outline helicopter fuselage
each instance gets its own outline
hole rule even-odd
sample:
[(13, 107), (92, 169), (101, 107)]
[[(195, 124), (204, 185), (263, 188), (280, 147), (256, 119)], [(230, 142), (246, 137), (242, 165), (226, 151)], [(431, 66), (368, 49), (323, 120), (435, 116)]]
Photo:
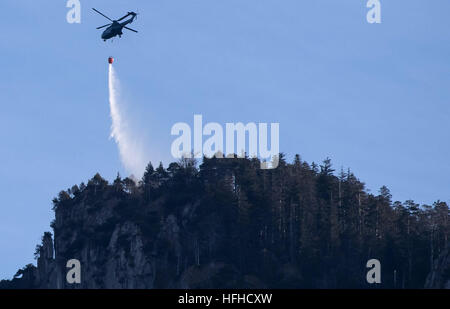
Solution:
[(101, 38), (106, 41), (107, 40), (119, 35), (120, 36), (124, 33), (122, 32), (124, 25), (116, 21), (114, 21), (112, 25), (107, 28), (102, 34)]
[[(117, 20), (112, 21), (112, 23), (102, 34), (101, 38), (105, 41), (114, 37), (117, 36), (121, 37), (123, 33), (122, 31), (124, 27), (125, 28), (129, 29), (129, 30), (137, 32), (136, 30), (130, 29), (126, 27), (127, 25), (132, 23), (136, 18), (137, 14), (133, 12), (129, 12), (128, 14), (117, 21)], [(121, 20), (126, 17), (131, 15), (131, 18), (123, 22), (118, 22)]]

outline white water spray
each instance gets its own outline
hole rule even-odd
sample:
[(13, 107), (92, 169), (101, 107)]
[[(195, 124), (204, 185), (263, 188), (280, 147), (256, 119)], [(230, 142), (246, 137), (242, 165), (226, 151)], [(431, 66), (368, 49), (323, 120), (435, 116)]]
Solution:
[(111, 134), (118, 146), (121, 160), (126, 170), (138, 178), (142, 175), (149, 160), (149, 158), (146, 154), (142, 141), (140, 141), (136, 134), (133, 134), (133, 131), (130, 125), (131, 123), (127, 118), (120, 103), (123, 102), (120, 98), (120, 84), (112, 64), (109, 64), (109, 92), (110, 114), (112, 119)]

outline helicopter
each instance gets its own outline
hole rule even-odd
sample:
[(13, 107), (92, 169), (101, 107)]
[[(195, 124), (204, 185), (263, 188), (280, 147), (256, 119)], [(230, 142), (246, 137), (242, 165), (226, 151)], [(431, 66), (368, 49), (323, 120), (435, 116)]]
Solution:
[[(99, 14), (111, 21), (112, 23), (107, 24), (96, 28), (97, 29), (101, 29), (105, 27), (109, 27), (102, 33), (101, 38), (105, 41), (114, 37), (117, 36), (121, 37), (123, 34), (122, 30), (125, 28), (126, 29), (137, 33), (139, 32), (126, 26), (127, 25), (131, 23), (136, 19), (138, 14), (134, 12), (129, 12), (124, 16), (117, 20), (113, 20), (104, 14), (94, 8), (93, 9), (94, 11)], [(128, 17), (131, 16), (131, 18), (121, 23), (120, 21), (124, 20), (124, 19)]]

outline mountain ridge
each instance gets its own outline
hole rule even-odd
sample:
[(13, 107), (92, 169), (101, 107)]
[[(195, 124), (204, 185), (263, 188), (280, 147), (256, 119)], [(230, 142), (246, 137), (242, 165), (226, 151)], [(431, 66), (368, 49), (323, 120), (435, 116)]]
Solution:
[[(149, 164), (141, 181), (137, 184), (130, 178), (123, 179), (119, 176), (110, 184), (98, 174), (88, 181), (61, 192), (54, 200), (55, 219), (51, 224), (54, 233), (46, 232), (36, 250), (37, 267), (30, 264), (20, 270), (12, 280), (0, 282), (0, 288), (284, 288), (398, 288), (449, 287), (449, 274), (446, 267), (449, 243), (449, 206), (439, 200), (431, 206), (417, 204), (412, 201), (392, 202), (392, 197), (387, 187), (382, 187), (378, 195), (370, 194), (351, 171), (341, 171), (336, 177), (329, 158), (320, 165), (303, 162), (298, 154), (289, 164), (280, 153), (278, 169), (261, 170), (259, 160), (246, 158), (204, 159), (199, 167), (194, 159), (184, 159), (165, 168), (161, 164), (155, 169)], [(366, 282), (366, 261), (373, 258), (379, 259), (382, 266), (382, 284), (372, 286)], [(68, 284), (66, 262), (77, 258), (81, 264), (81, 284)]]

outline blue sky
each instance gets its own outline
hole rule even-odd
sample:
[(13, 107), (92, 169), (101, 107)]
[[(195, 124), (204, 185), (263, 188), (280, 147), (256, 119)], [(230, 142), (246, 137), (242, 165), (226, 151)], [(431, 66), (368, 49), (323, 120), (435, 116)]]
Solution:
[[(329, 156), (337, 169), (350, 167), (375, 193), (381, 185), (387, 185), (397, 200), (413, 199), (421, 203), (431, 203), (438, 199), (449, 201), (450, 158), (450, 79), (449, 0), (382, 1), (382, 24), (376, 25), (366, 23), (366, 0), (283, 0), (188, 0), (120, 1), (82, 0), (82, 24), (66, 23), (66, 1), (1, 0), (0, 15), (4, 27), (0, 35), (0, 142), (0, 215), (0, 278), (11, 277), (17, 269), (33, 261), (34, 248), (52, 219), (51, 200), (59, 191), (88, 180), (97, 172), (111, 181), (118, 171), (125, 175), (116, 146), (109, 138), (111, 122), (109, 117), (106, 58), (113, 54), (127, 102), (127, 111), (150, 147), (153, 161), (170, 162), (171, 126), (178, 121), (193, 123), (193, 114), (202, 114), (205, 122), (280, 122), (280, 148), (290, 159), (298, 152), (304, 160), (318, 162)], [(116, 19), (127, 11), (139, 9), (140, 17), (133, 25), (140, 33), (126, 33), (122, 39), (104, 43), (95, 27), (105, 24), (105, 19), (90, 10), (93, 6)]]

